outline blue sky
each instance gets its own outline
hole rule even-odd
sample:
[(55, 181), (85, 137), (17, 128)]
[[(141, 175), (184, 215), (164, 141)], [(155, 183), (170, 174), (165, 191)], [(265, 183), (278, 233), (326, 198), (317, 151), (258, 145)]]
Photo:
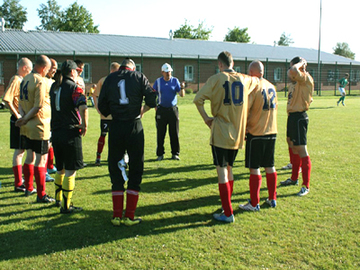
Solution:
[[(178, 29), (187, 19), (190, 24), (196, 26), (202, 21), (207, 28), (214, 27), (210, 40), (222, 41), (230, 28), (238, 27), (243, 28), (247, 27), (252, 42), (258, 44), (274, 45), (274, 41), (278, 41), (283, 32), (290, 36), (295, 43), (290, 46), (318, 49), (319, 39), (320, 0), (304, 0), (300, 1), (284, 0), (230, 1), (201, 1), (185, 0), (179, 1), (139, 0), (135, 1), (113, 0), (100, 1), (88, 0), (77, 0), (78, 4), (83, 6), (92, 14), (95, 25), (99, 25), (100, 33), (106, 34), (169, 38), (169, 31)], [(356, 60), (360, 61), (360, 41), (358, 37), (359, 25), (357, 18), (359, 13), (360, 1), (346, 0), (341, 1), (323, 0), (322, 13), (321, 50), (331, 53), (337, 42), (347, 42), (351, 50), (356, 53)], [(25, 25), (26, 29), (32, 30), (41, 23), (36, 10), (42, 3), (46, 4), (46, 0), (20, 0), (20, 4), (27, 8), (28, 16), (28, 21)], [(64, 9), (76, 0), (58, 0), (59, 5)]]

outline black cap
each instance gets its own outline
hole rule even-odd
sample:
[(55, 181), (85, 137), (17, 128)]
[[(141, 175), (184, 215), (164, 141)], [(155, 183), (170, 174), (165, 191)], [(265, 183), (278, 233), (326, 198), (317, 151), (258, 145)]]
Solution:
[(70, 74), (72, 69), (77, 69), (77, 67), (76, 63), (72, 60), (66, 60), (66, 61), (62, 63), (61, 67), (61, 71), (63, 75), (66, 75)]

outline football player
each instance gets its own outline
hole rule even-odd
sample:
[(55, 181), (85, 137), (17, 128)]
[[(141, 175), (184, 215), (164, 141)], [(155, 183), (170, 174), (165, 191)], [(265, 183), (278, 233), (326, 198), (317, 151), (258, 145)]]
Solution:
[[(210, 146), (212, 147), (213, 161), (217, 171), (219, 191), (222, 205), (223, 212), (213, 214), (214, 219), (220, 221), (229, 223), (235, 221), (231, 202), (234, 180), (232, 170), (233, 165), (239, 148), (242, 148), (244, 143), (248, 106), (248, 94), (257, 88), (259, 84), (259, 79), (254, 77), (235, 72), (233, 69), (234, 62), (232, 56), (229, 52), (224, 51), (219, 54), (218, 59), (218, 65), (221, 72), (210, 77), (194, 98), (194, 102), (205, 123), (211, 130)], [(205, 110), (204, 106), (205, 100), (210, 100), (211, 110), (213, 117), (209, 117)]]
[(287, 109), (288, 116), (287, 125), (287, 142), (293, 153), (292, 164), (292, 174), (290, 178), (280, 183), (284, 186), (293, 185), (298, 185), (299, 169), (301, 166), (302, 170), (302, 179), (303, 177), (302, 187), (298, 195), (303, 197), (309, 193), (310, 182), (311, 162), (307, 149), (307, 132), (309, 119), (306, 112), (309, 108), (311, 102), (314, 89), (314, 81), (310, 74), (306, 71), (307, 61), (300, 57), (295, 57), (290, 62), (290, 68), (288, 71), (288, 76), (291, 82), (289, 86)]
[(265, 167), (268, 192), (269, 196), (266, 202), (272, 207), (276, 207), (276, 192), (277, 174), (274, 165), (274, 159), (275, 145), (277, 130), (277, 101), (276, 88), (270, 82), (263, 78), (264, 70), (263, 64), (259, 61), (253, 61), (249, 66), (249, 76), (255, 76), (260, 79), (260, 87), (249, 95), (249, 112), (247, 124), (246, 151), (245, 166), (250, 169), (249, 188), (250, 186), (250, 201), (246, 204), (240, 204), (240, 209), (247, 211), (260, 211), (260, 206), (259, 204), (260, 198), (259, 194), (262, 180), (260, 167)]

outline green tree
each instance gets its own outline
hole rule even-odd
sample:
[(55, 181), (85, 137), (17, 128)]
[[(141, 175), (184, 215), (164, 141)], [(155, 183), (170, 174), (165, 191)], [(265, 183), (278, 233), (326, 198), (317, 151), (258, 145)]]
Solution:
[(339, 41), (333, 49), (334, 50), (333, 54), (343, 56), (347, 58), (349, 58), (353, 60), (355, 59), (355, 53), (352, 52), (349, 47), (348, 43), (342, 42), (341, 44)]
[(82, 32), (91, 33), (99, 33), (98, 26), (95, 26), (92, 18), (92, 14), (83, 6), (75, 2), (63, 11), (59, 5), (58, 5), (56, 0), (48, 0), (47, 5), (41, 4), (39, 9), (37, 9), (39, 18), (41, 19), (41, 25), (37, 29), (56, 31)]
[(228, 27), (228, 32), (224, 39), (224, 41), (234, 42), (245, 43), (249, 43), (251, 38), (250, 37), (247, 32), (248, 30), (248, 28), (244, 28), (240, 29), (239, 27), (234, 27), (234, 29), (229, 29)]
[(67, 8), (64, 12), (63, 14), (61, 26), (59, 30), (62, 31), (83, 32), (90, 33), (99, 33), (98, 26), (99, 25), (95, 26), (92, 18), (92, 14), (89, 12), (87, 10), (84, 6), (80, 5), (80, 6), (75, 2)]
[(294, 43), (293, 39), (290, 36), (290, 34), (288, 35), (285, 34), (285, 32), (283, 32), (280, 37), (279, 41), (277, 43), (278, 46), (289, 46)]
[(198, 27), (194, 29), (194, 26), (190, 25), (187, 20), (185, 20), (185, 24), (181, 25), (180, 28), (174, 31), (174, 38), (194, 39), (208, 40), (210, 37), (211, 32), (212, 34), (212, 28), (208, 28), (208, 29), (204, 27), (204, 22), (199, 23)]
[(5, 21), (5, 25), (9, 28), (18, 29), (22, 29), (24, 25), (27, 21), (27, 13), (26, 8), (19, 4), (19, 0), (4, 0), (3, 4), (0, 7), (0, 17), (3, 17)]
[(47, 5), (43, 4), (41, 4), (39, 9), (37, 9), (39, 18), (41, 19), (41, 25), (36, 29), (40, 30), (43, 30), (56, 31), (60, 29), (62, 21), (63, 14), (61, 10), (60, 9), (61, 7), (57, 4), (56, 0), (47, 0)]

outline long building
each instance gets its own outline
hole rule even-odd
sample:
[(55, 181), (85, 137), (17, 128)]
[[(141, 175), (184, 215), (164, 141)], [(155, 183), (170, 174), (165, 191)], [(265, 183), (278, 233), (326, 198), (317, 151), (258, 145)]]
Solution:
[(136, 63), (137, 69), (145, 74), (152, 84), (161, 74), (161, 66), (166, 62), (172, 65), (174, 70), (173, 75), (178, 77), (180, 81), (187, 81), (187, 87), (196, 91), (206, 82), (207, 78), (218, 72), (216, 57), (222, 51), (230, 51), (235, 59), (235, 69), (240, 72), (245, 73), (250, 62), (254, 60), (261, 60), (265, 66), (265, 78), (274, 83), (279, 91), (286, 89), (287, 81), (286, 73), (291, 59), (296, 56), (302, 56), (309, 62), (308, 69), (314, 78), (317, 88), (320, 82), (321, 90), (331, 90), (336, 89), (338, 80), (346, 73), (350, 74), (350, 87), (359, 89), (360, 79), (360, 62), (336, 55), (324, 52), (320, 53), (321, 64), (318, 66), (318, 51), (313, 49), (240, 43), (182, 39), (161, 38), (67, 32), (39, 31), (35, 30), (30, 31), (1, 28), (0, 33), (0, 97), (10, 80), (17, 70), (16, 62), (22, 57), (27, 57), (34, 62), (38, 55), (44, 54), (56, 60), (60, 64), (67, 59), (81, 59), (86, 65), (82, 76), (88, 87), (109, 73), (110, 62), (116, 61), (121, 63), (125, 57), (131, 57)]

